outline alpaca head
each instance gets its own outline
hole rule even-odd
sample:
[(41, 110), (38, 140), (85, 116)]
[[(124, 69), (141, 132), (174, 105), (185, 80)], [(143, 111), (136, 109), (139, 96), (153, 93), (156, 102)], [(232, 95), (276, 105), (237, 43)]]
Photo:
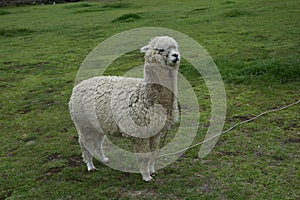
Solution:
[(149, 44), (141, 48), (141, 52), (145, 52), (145, 58), (146, 62), (151, 63), (166, 65), (170, 67), (178, 67), (179, 65), (180, 59), (180, 55), (177, 42), (172, 38), (168, 36), (160, 36), (152, 39), (149, 43)]

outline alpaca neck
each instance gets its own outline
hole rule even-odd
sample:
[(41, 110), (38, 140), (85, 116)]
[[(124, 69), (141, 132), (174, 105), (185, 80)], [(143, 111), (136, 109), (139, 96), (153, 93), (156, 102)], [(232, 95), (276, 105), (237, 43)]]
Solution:
[(146, 92), (148, 96), (148, 98), (150, 102), (160, 104), (164, 106), (168, 111), (169, 115), (171, 115), (172, 109), (174, 102), (176, 102), (177, 90), (177, 78), (178, 66), (171, 67), (158, 65), (159, 64), (152, 64), (146, 63), (144, 67), (144, 80), (146, 87)]
[(148, 84), (158, 84), (169, 89), (170, 90), (176, 95), (177, 93), (177, 78), (178, 66), (171, 67), (158, 65), (159, 64), (153, 64), (145, 63), (144, 70), (144, 82)]

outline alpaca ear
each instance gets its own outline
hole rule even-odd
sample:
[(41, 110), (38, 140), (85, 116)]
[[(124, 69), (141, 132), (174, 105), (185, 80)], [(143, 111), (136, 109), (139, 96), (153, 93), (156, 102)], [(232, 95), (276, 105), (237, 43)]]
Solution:
[(143, 47), (139, 50), (143, 53), (146, 52), (150, 47), (150, 45), (147, 45)]

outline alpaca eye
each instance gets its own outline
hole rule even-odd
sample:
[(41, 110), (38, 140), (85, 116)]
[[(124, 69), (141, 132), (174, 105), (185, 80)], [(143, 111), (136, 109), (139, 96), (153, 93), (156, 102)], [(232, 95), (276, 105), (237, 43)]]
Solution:
[(166, 50), (162, 49), (154, 49), (156, 50), (160, 53), (162, 53)]

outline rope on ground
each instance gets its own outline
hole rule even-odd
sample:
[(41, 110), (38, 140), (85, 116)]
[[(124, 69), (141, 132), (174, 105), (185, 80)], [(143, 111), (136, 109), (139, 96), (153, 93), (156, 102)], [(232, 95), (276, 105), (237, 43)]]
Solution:
[(179, 151), (172, 153), (170, 153), (158, 156), (157, 158), (165, 157), (179, 154), (185, 151), (193, 148), (208, 142), (209, 141), (223, 134), (227, 133), (231, 131), (235, 128), (243, 124), (253, 121), (258, 118), (264, 115), (268, 115), (267, 114), (283, 110), (296, 105), (300, 103), (300, 100), (299, 100), (295, 102), (282, 107), (266, 111), (256, 116), (244, 121), (237, 123), (231, 127), (226, 130), (222, 132), (217, 134), (210, 138), (201, 142), (195, 144)]

